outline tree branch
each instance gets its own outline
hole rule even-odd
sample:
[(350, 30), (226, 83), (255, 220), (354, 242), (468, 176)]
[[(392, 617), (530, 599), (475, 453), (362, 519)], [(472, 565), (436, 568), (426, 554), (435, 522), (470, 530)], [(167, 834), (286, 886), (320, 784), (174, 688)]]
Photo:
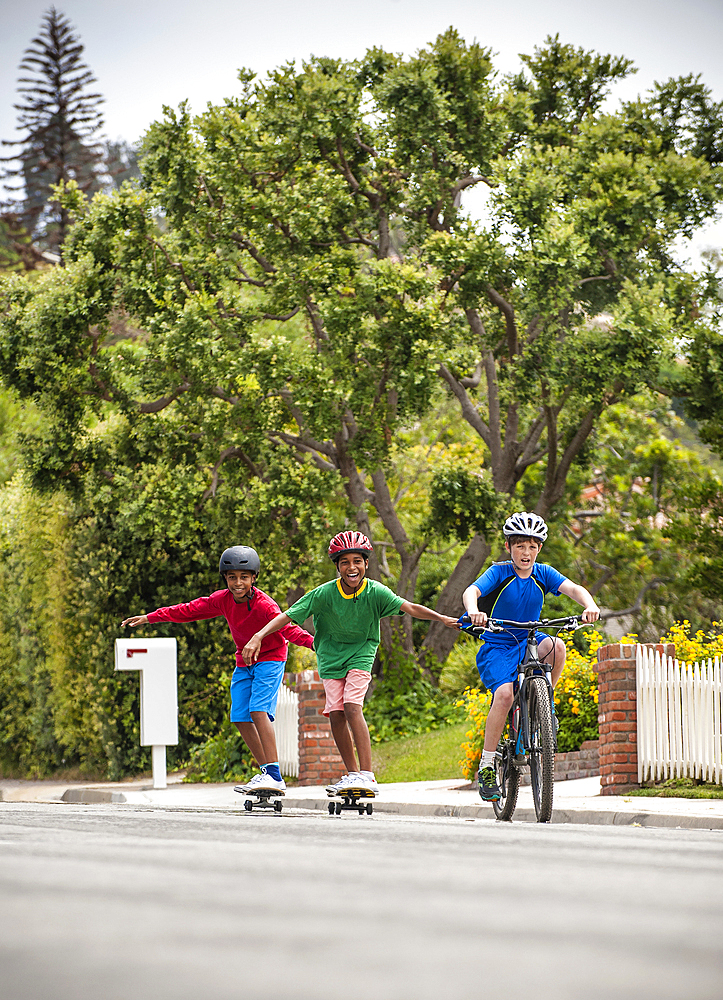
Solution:
[(193, 282), (188, 278), (181, 263), (172, 261), (169, 254), (163, 244), (149, 236), (146, 236), (146, 240), (153, 246), (159, 249), (163, 254), (170, 267), (178, 270), (184, 283), (191, 292), (196, 292), (197, 288)]
[(305, 454), (310, 454), (312, 459), (317, 467), (324, 471), (335, 472), (339, 471), (337, 466), (331, 462), (323, 459), (316, 449), (302, 441), (301, 438), (281, 432), (277, 432), (269, 436), (269, 440), (276, 443), (280, 441)]
[(305, 302), (306, 311), (314, 330), (317, 346), (317, 352), (320, 348), (320, 342), (328, 342), (329, 338), (324, 328), (323, 323), (318, 308), (309, 295)]
[(511, 358), (519, 353), (518, 335), (513, 306), (497, 292), (491, 285), (487, 284), (486, 289), (488, 296), (492, 302), (503, 314), (505, 318), (507, 337), (508, 351)]
[(669, 581), (669, 578), (656, 578), (648, 582), (639, 592), (634, 603), (631, 607), (618, 611), (605, 611), (600, 613), (600, 620), (606, 620), (639, 614), (642, 610), (644, 597), (651, 590), (656, 588)]
[(139, 412), (146, 414), (159, 412), (166, 407), (191, 388), (191, 382), (184, 381), (180, 386), (169, 395), (160, 398), (152, 402), (135, 404)]
[(604, 274), (606, 275), (592, 276), (581, 279), (577, 284), (577, 287), (581, 287), (588, 283), (596, 281), (609, 281), (613, 275), (610, 274)]
[(459, 380), (459, 384), (464, 388), (475, 388), (480, 384), (483, 368), (482, 362), (478, 361), (477, 366), (476, 364), (474, 375), (470, 377), (464, 377)]
[(266, 259), (250, 241), (236, 233), (231, 233), (230, 236), (239, 246), (243, 247), (267, 274), (275, 274), (277, 269)]
[(439, 376), (446, 382), (459, 401), (463, 417), (485, 442), (490, 447), (491, 434), (490, 429), (482, 419), (477, 409), (472, 403), (465, 389), (444, 364), (440, 364), (438, 371)]
[(199, 503), (195, 509), (198, 511), (206, 500), (215, 495), (219, 484), (219, 476), (221, 467), (226, 460), (230, 458), (238, 458), (244, 461), (253, 476), (259, 476), (259, 471), (255, 465), (240, 447), (231, 446), (222, 451), (215, 465), (214, 464), (211, 485), (204, 492)]
[(300, 309), (298, 305), (287, 314), (281, 316), (267, 313), (262, 314), (262, 318), (265, 320), (271, 320), (281, 322), (285, 322), (296, 316)]
[(330, 442), (320, 442), (311, 436), (306, 429), (306, 424), (303, 413), (294, 401), (291, 393), (288, 389), (284, 389), (278, 394), (284, 401), (300, 432), (298, 436), (294, 435), (289, 437), (302, 443), (310, 449), (326, 455), (330, 458), (334, 456), (334, 445)]

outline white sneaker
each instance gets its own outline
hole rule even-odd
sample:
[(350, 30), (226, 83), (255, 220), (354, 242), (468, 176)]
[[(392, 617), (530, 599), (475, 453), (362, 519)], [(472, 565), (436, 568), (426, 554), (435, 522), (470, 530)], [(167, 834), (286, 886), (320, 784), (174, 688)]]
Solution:
[(352, 789), (356, 789), (359, 785), (362, 776), (356, 772), (351, 772), (343, 776), (335, 785), (336, 795)]
[(359, 789), (365, 792), (367, 796), (378, 796), (379, 792), (379, 787), (375, 777), (370, 778), (360, 774), (357, 779), (354, 788)]
[(331, 796), (337, 794), (338, 786), (347, 779), (350, 775), (344, 774), (336, 783), (331, 783), (326, 786), (326, 790), (327, 794)]
[(374, 796), (379, 796), (379, 786), (377, 781), (375, 777), (369, 778), (362, 776), (362, 778), (365, 782), (368, 789), (373, 792)]
[(338, 794), (351, 793), (358, 793), (360, 797), (374, 797), (379, 794), (378, 785), (375, 778), (370, 779), (357, 772), (347, 775), (343, 782), (338, 784)]
[(241, 793), (255, 793), (262, 790), (273, 790), (283, 795), (285, 794), (286, 785), (283, 779), (277, 780), (267, 773), (260, 772), (251, 779), (247, 784), (240, 786), (236, 786), (234, 790)]

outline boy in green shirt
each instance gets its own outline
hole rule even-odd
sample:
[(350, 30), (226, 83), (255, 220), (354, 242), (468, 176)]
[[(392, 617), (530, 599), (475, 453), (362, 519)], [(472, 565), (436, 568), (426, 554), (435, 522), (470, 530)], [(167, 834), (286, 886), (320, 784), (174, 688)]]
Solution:
[(458, 627), (456, 619), (404, 600), (389, 589), (366, 575), (372, 544), (365, 535), (357, 531), (343, 531), (331, 540), (328, 551), (337, 568), (340, 577), (307, 593), (290, 608), (273, 619), (252, 637), (241, 652), (247, 665), (256, 662), (263, 639), (292, 622), (299, 624), (312, 615), (315, 629), (314, 645), (319, 671), (326, 693), (325, 715), (329, 716), (333, 737), (348, 773), (326, 789), (331, 792), (356, 791), (371, 798), (378, 793), (378, 786), (371, 768), (371, 745), (368, 728), (363, 713), (364, 697), (371, 680), (371, 670), (380, 640), (379, 622), (382, 617), (407, 613), (416, 618), (439, 621), (450, 627)]

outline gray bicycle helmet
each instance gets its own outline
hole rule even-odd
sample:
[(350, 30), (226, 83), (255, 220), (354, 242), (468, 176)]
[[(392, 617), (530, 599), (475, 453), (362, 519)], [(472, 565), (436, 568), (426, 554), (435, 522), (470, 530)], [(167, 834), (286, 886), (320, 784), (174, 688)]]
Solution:
[(506, 538), (517, 535), (533, 538), (542, 543), (547, 539), (548, 533), (547, 525), (542, 517), (532, 512), (520, 512), (511, 515), (506, 521), (503, 527), (503, 533)]
[(250, 572), (258, 575), (260, 570), (260, 560), (256, 550), (247, 546), (238, 545), (227, 548), (221, 555), (219, 566), (219, 573), (225, 580), (225, 574), (231, 570), (244, 571)]

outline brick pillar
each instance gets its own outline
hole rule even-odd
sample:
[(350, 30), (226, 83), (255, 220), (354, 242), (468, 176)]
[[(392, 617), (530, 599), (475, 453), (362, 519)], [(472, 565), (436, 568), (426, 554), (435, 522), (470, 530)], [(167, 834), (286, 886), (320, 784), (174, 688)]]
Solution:
[[(638, 786), (636, 687), (636, 645), (615, 643), (602, 647), (598, 650), (597, 668), (599, 696), (598, 705), (600, 774), (601, 778), (601, 795), (622, 794)], [(675, 656), (675, 644), (647, 644), (663, 653)]]
[(337, 780), (345, 772), (345, 768), (336, 748), (328, 720), (323, 714), (325, 700), (323, 684), (315, 670), (305, 670), (295, 676), (296, 680), (295, 688), (299, 698), (298, 706), (299, 710), (299, 785), (324, 785)]

